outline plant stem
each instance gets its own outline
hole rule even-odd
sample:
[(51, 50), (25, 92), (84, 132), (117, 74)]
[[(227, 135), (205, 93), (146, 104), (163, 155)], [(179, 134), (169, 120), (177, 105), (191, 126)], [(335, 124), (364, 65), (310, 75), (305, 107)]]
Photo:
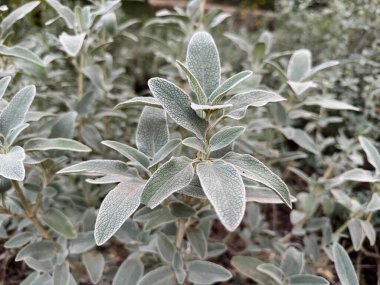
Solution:
[(82, 52), (80, 53), (79, 62), (78, 79), (78, 97), (81, 98), (83, 97), (83, 80), (84, 82), (83, 71), (82, 71), (84, 64), (84, 56)]
[(12, 184), (15, 190), (16, 194), (19, 198), (24, 208), (26, 214), (29, 219), (30, 219), (37, 230), (41, 235), (43, 237), (48, 240), (52, 240), (52, 238), (48, 231), (44, 228), (42, 224), (38, 218), (36, 214), (36, 211), (33, 210), (25, 196), (19, 185), (17, 181), (12, 180)]
[(179, 219), (177, 223), (177, 230), (176, 241), (176, 245), (177, 249), (180, 249), (182, 244), (183, 239), (185, 234), (186, 228), (186, 219)]

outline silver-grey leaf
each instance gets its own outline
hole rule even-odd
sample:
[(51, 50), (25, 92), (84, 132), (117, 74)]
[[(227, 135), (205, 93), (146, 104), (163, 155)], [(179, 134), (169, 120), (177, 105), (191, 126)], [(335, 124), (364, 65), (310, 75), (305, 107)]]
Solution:
[(181, 126), (190, 131), (194, 133), (199, 137), (203, 137), (208, 126), (208, 124), (205, 120), (201, 119), (191, 107), (191, 101), (189, 96), (181, 89), (172, 83), (164, 79), (160, 78), (153, 78), (148, 81), (149, 87), (154, 96), (157, 98), (165, 110), (174, 121)]
[(144, 266), (142, 262), (138, 259), (136, 258), (128, 258), (120, 265), (116, 274), (114, 278), (113, 277), (112, 285), (136, 285), (140, 279), (141, 279), (144, 273)]
[(52, 7), (59, 15), (59, 16), (63, 18), (68, 28), (73, 29), (75, 28), (75, 17), (74, 13), (71, 9), (66, 6), (62, 5), (59, 1), (55, 0), (46, 0), (47, 3), (52, 6)]
[(3, 110), (0, 115), (0, 133), (5, 137), (7, 137), (10, 131), (14, 128), (24, 123), (27, 111), (28, 111), (32, 103), (36, 93), (36, 89), (35, 86), (26, 86), (17, 93)]
[(152, 97), (134, 97), (134, 98), (127, 100), (116, 105), (115, 110), (117, 109), (121, 109), (130, 107), (135, 106), (141, 106), (141, 105), (145, 106), (149, 106), (153, 107), (162, 108), (161, 104), (159, 102), (156, 98)]
[(369, 163), (375, 168), (376, 172), (376, 174), (380, 174), (380, 155), (379, 151), (378, 151), (370, 140), (362, 136), (359, 136), (359, 141), (362, 147), (365, 152)]
[(70, 35), (65, 32), (63, 32), (59, 37), (60, 42), (62, 45), (65, 51), (68, 55), (72, 57), (76, 57), (81, 49), (86, 35), (85, 33), (81, 33), (76, 35)]
[(157, 152), (153, 157), (153, 158), (149, 167), (151, 167), (159, 163), (168, 157), (173, 151), (177, 149), (177, 147), (181, 144), (181, 140), (179, 139), (171, 139), (173, 140), (169, 140), (161, 149), (160, 148)]
[(139, 120), (136, 132), (136, 143), (138, 150), (147, 155), (153, 157), (156, 153), (159, 150), (167, 143), (169, 135), (165, 111), (163, 109), (146, 106), (144, 109)]
[(235, 165), (239, 171), (241, 175), (249, 179), (256, 181), (265, 185), (275, 191), (287, 206), (291, 208), (291, 204), (290, 193), (288, 188), (281, 178), (274, 173), (267, 167), (261, 162), (252, 156), (247, 154), (244, 155), (232, 152), (228, 152), (222, 159)]
[(229, 280), (233, 275), (226, 269), (220, 265), (208, 261), (194, 260), (189, 262), (187, 266), (188, 270), (188, 277), (189, 281), (195, 284), (212, 284)]
[(103, 175), (107, 174), (111, 175), (115, 175), (130, 176), (128, 172), (128, 165), (123, 162), (115, 160), (102, 160), (91, 160), (83, 162), (67, 167), (63, 169), (58, 172), (60, 174), (71, 174), (80, 173), (92, 175), (94, 174)]
[(0, 101), (4, 95), (5, 92), (8, 86), (10, 81), (11, 81), (11, 76), (5, 76), (7, 77), (3, 77), (0, 81)]
[(333, 246), (333, 254), (335, 266), (339, 279), (342, 285), (359, 285), (358, 279), (356, 275), (354, 267), (349, 256), (346, 251), (339, 243), (335, 242)]
[(234, 231), (239, 225), (244, 215), (245, 207), (245, 190), (243, 181), (237, 169), (231, 164), (220, 160), (213, 162), (202, 162), (197, 165), (197, 173), (204, 192), (214, 208), (220, 220), (227, 230)]
[(94, 234), (96, 243), (98, 245), (104, 244), (110, 237), (114, 235), (127, 219), (133, 214), (140, 204), (141, 196), (145, 184), (140, 180), (136, 179), (130, 179), (123, 181), (107, 194), (101, 205), (96, 221)]
[(0, 154), (0, 176), (4, 177), (8, 179), (20, 181), (24, 180), (25, 176), (25, 169), (23, 163), (23, 162), (25, 158), (25, 154), (24, 149), (19, 146), (14, 146), (8, 153), (2, 154)]
[(192, 179), (194, 174), (194, 170), (192, 164), (192, 160), (186, 157), (182, 156), (183, 157), (174, 157), (164, 164), (151, 176), (146, 185), (142, 197), (142, 202), (148, 206), (148, 207), (153, 208), (160, 204), (161, 202), (173, 193), (176, 192), (186, 186), (190, 183)]
[(287, 72), (287, 76), (289, 80), (294, 81), (300, 81), (310, 72), (312, 63), (311, 60), (311, 53), (310, 51), (305, 49), (301, 49), (294, 52), (289, 61)]
[(87, 252), (82, 255), (82, 261), (85, 266), (87, 272), (89, 276), (91, 281), (95, 284), (96, 284), (100, 281), (102, 277), (105, 264), (105, 260), (103, 256), (100, 252), (92, 251), (91, 252)]
[(85, 145), (77, 141), (69, 139), (61, 138), (48, 139), (44, 138), (35, 138), (26, 142), (24, 146), (25, 151), (35, 151), (58, 150), (65, 150), (75, 152), (91, 152), (91, 149)]
[(201, 31), (194, 34), (190, 40), (187, 50), (186, 60), (186, 64), (189, 69), (199, 82), (208, 98), (212, 93), (220, 84), (221, 71), (220, 64), (219, 54), (216, 46), (214, 41), (212, 37), (209, 33)]
[(40, 4), (40, 1), (31, 1), (19, 7), (13, 11), (2, 20), (1, 25), (0, 24), (2, 34), (5, 34), (7, 31), (14, 23), (23, 18)]
[(240, 126), (236, 126), (234, 127), (226, 127), (222, 129), (216, 133), (212, 136), (209, 142), (209, 150), (210, 152), (218, 150), (223, 148), (229, 145), (235, 141), (245, 130), (245, 128)]
[(182, 141), (182, 145), (183, 144), (194, 149), (198, 151), (200, 151), (204, 153), (206, 152), (206, 147), (203, 141), (196, 137), (188, 137)]

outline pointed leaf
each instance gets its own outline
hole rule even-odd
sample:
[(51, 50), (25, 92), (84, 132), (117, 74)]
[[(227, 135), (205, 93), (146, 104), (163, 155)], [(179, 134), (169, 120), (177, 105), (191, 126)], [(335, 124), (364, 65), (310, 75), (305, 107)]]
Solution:
[(214, 90), (219, 87), (221, 72), (219, 54), (217, 48), (213, 39), (211, 35), (206, 32), (197, 32), (191, 38), (187, 49), (186, 64), (191, 72), (199, 82), (208, 98)]
[(294, 275), (299, 274), (303, 271), (304, 265), (304, 253), (300, 252), (293, 247), (289, 247), (285, 252), (280, 267), (286, 276), (290, 276)]
[(207, 97), (204, 92), (199, 82), (191, 72), (184, 64), (179, 61), (176, 62), (185, 73), (188, 78), (189, 82), (190, 82), (191, 86), (195, 93), (197, 97), (198, 101), (199, 102), (197, 103), (204, 104), (208, 101)]
[(27, 151), (34, 151), (39, 150), (37, 151), (56, 150), (63, 150), (75, 152), (91, 152), (91, 149), (85, 145), (77, 141), (69, 139), (61, 138), (50, 139), (40, 138), (35, 138), (35, 139), (28, 140), (24, 146), (26, 152)]
[(148, 157), (143, 153), (136, 149), (125, 144), (120, 143), (115, 141), (104, 141), (101, 143), (115, 150), (130, 160), (134, 161), (146, 168), (149, 166), (150, 162)]
[(151, 284), (158, 285), (174, 285), (175, 283), (175, 277), (173, 272), (169, 266), (162, 266), (151, 271), (144, 276), (137, 284), (138, 285), (153, 285)]
[(163, 109), (146, 106), (144, 109), (139, 120), (136, 133), (136, 143), (138, 150), (147, 155), (153, 157), (156, 153), (159, 150), (167, 143), (169, 135), (165, 111)]
[[(268, 203), (271, 204), (279, 204), (283, 203), (283, 202), (279, 196), (270, 188), (261, 186), (251, 186), (246, 185), (246, 202)], [(297, 200), (294, 196), (290, 195), (291, 202), (296, 202)]]
[(38, 261), (44, 261), (53, 258), (55, 255), (55, 245), (52, 241), (43, 241), (35, 242), (28, 245), (20, 250), (16, 256), (15, 261), (19, 261), (24, 260), (28, 258), (32, 258)]
[(70, 277), (70, 272), (69, 265), (67, 261), (66, 261), (61, 264), (56, 265), (53, 272), (53, 284), (56, 285), (69, 285)]
[(128, 100), (120, 103), (116, 105), (115, 110), (120, 109), (127, 108), (133, 106), (141, 106), (139, 105), (155, 107), (160, 108), (162, 107), (158, 100), (156, 98), (152, 97), (135, 97), (133, 98)]
[(122, 182), (107, 194), (101, 205), (96, 221), (94, 234), (97, 245), (102, 245), (112, 236), (116, 233), (116, 232), (123, 224), (136, 210), (140, 206), (141, 195), (145, 185), (139, 179), (131, 179)]
[(3, 110), (0, 115), (0, 133), (5, 137), (7, 137), (10, 131), (14, 128), (24, 123), (26, 114), (30, 107), (35, 96), (36, 90), (35, 86), (27, 86), (20, 90), (12, 99), (9, 103)]
[(326, 279), (321, 277), (308, 274), (301, 274), (299, 275), (294, 275), (288, 278), (288, 285), (328, 285), (330, 284)]
[(148, 81), (149, 87), (154, 96), (157, 98), (165, 110), (169, 115), (176, 123), (200, 137), (204, 135), (208, 125), (206, 121), (200, 118), (196, 113), (191, 107), (191, 101), (188, 95), (182, 90), (178, 87), (172, 83), (164, 79), (160, 78), (153, 78)]
[(59, 15), (59, 16), (63, 18), (66, 23), (67, 27), (71, 29), (74, 29), (75, 25), (75, 17), (74, 13), (71, 9), (66, 6), (62, 5), (59, 1), (55, 0), (46, 0), (47, 3), (52, 6), (52, 7)]
[(214, 104), (218, 102), (232, 89), (238, 85), (252, 75), (252, 71), (243, 71), (239, 73), (234, 75), (225, 81), (210, 95), (209, 100)]
[(213, 162), (202, 162), (197, 165), (197, 173), (203, 189), (207, 197), (213, 206), (220, 220), (227, 230), (234, 231), (239, 225), (244, 215), (245, 207), (245, 190), (243, 181), (237, 169), (232, 164), (221, 161), (217, 161)]
[(11, 76), (5, 76), (7, 77), (3, 77), (0, 81), (0, 101), (4, 95), (5, 92), (8, 86), (10, 81), (11, 81)]
[(317, 73), (323, 70), (337, 65), (341, 63), (340, 62), (335, 60), (331, 60), (333, 61), (328, 61), (314, 67), (309, 70), (309, 71), (303, 78), (303, 80), (305, 80), (309, 78), (314, 76)]
[(217, 264), (207, 261), (193, 260), (188, 263), (188, 277), (189, 281), (198, 284), (212, 284), (229, 280), (233, 276), (230, 272), (223, 267)]
[(58, 174), (70, 174), (75, 173), (96, 174), (104, 174), (115, 175), (128, 176), (128, 165), (123, 162), (115, 160), (91, 160), (89, 161), (81, 162), (77, 164), (67, 167), (59, 171)]
[(40, 4), (40, 1), (30, 1), (30, 2), (19, 7), (15, 10), (13, 11), (7, 16), (3, 19), (0, 26), (3, 34), (7, 33), (6, 32), (14, 23), (23, 18)]
[(288, 84), (296, 95), (299, 96), (301, 95), (308, 90), (308, 89), (318, 87), (316, 86), (318, 85), (311, 81), (303, 82), (291, 81), (287, 81)]
[(204, 232), (199, 229), (195, 228), (191, 228), (186, 231), (186, 235), (191, 244), (192, 247), (199, 258), (203, 259), (206, 257), (207, 253), (207, 240), (205, 235)]
[(200, 151), (204, 153), (206, 152), (206, 147), (203, 141), (196, 137), (188, 137), (182, 141), (182, 145), (183, 144), (196, 150)]
[(42, 220), (54, 231), (60, 235), (69, 239), (74, 239), (77, 237), (77, 233), (73, 225), (69, 219), (59, 210), (55, 208), (50, 208), (46, 210), (45, 210), (42, 215)]
[(287, 206), (291, 208), (291, 203), (289, 190), (285, 183), (274, 173), (261, 162), (255, 158), (248, 154), (244, 155), (236, 153), (230, 152), (222, 158), (222, 159), (235, 165), (239, 171), (241, 175), (249, 179), (256, 181), (265, 185), (275, 191), (284, 202)]
[(13, 57), (21, 59), (31, 63), (39, 67), (43, 68), (43, 72), (44, 70), (45, 66), (43, 61), (42, 61), (40, 57), (30, 50), (20, 46), (16, 46), (8, 47), (4, 45), (0, 44), (0, 53), (1, 55)]
[(336, 99), (325, 98), (321, 96), (312, 96), (314, 97), (309, 97), (302, 103), (308, 106), (317, 105), (322, 107), (326, 109), (341, 110), (347, 110), (358, 111), (361, 109), (356, 107), (342, 101), (334, 100)]
[(92, 282), (95, 284), (99, 282), (101, 280), (105, 264), (105, 262), (104, 258), (102, 254), (98, 252), (92, 251), (93, 252), (88, 252), (83, 254), (82, 257), (82, 261)]
[(179, 139), (173, 139), (169, 141), (162, 147), (162, 148), (158, 150), (156, 154), (154, 155), (149, 167), (151, 167), (159, 163), (163, 160), (167, 158), (181, 143), (181, 140)]
[(379, 152), (372, 143), (371, 141), (366, 138), (362, 136), (360, 136), (359, 139), (359, 141), (362, 147), (365, 152), (369, 163), (375, 168), (376, 172), (376, 174), (380, 174), (380, 154)]
[(24, 246), (26, 244), (32, 240), (33, 240), (34, 236), (35, 235), (31, 232), (19, 232), (21, 233), (17, 233), (4, 243), (4, 247), (7, 248), (16, 248)]
[(63, 138), (72, 139), (74, 135), (75, 129), (75, 122), (78, 114), (74, 111), (70, 111), (59, 116), (52, 128), (50, 133), (49, 138)]
[(142, 278), (144, 271), (144, 266), (140, 260), (133, 258), (129, 258), (124, 261), (120, 266), (112, 282), (112, 285), (137, 285), (138, 281)]
[(165, 234), (161, 233), (158, 235), (157, 242), (158, 252), (163, 260), (170, 264), (172, 264), (175, 252), (176, 252), (176, 249), (172, 242)]
[(377, 193), (373, 193), (373, 194), (370, 201), (367, 206), (367, 211), (376, 211), (380, 209), (380, 195)]
[(273, 92), (261, 90), (254, 90), (246, 92), (237, 94), (230, 99), (226, 104), (232, 104), (232, 107), (225, 110), (225, 114), (226, 116), (236, 120), (242, 119), (245, 115), (247, 110), (250, 106), (256, 107), (260, 107), (272, 102), (278, 102), (286, 100), (281, 96)]
[(348, 224), (348, 227), (351, 238), (355, 251), (361, 250), (360, 249), (361, 247), (365, 237), (364, 232), (362, 228), (361, 223), (359, 219), (351, 219)]
[(333, 254), (335, 266), (339, 279), (342, 285), (359, 285), (358, 279), (356, 275), (354, 267), (351, 261), (349, 256), (345, 250), (339, 243), (335, 242), (333, 246)]
[(286, 138), (293, 141), (300, 146), (305, 149), (317, 155), (319, 154), (319, 150), (318, 150), (317, 146), (310, 136), (303, 130), (290, 127), (286, 127), (284, 128), (280, 128), (280, 130)]
[(176, 192), (189, 184), (193, 178), (194, 172), (191, 159), (184, 157), (174, 157), (164, 164), (151, 176), (146, 185), (142, 197), (142, 202), (151, 208), (154, 208), (173, 193)]
[(211, 137), (210, 141), (209, 142), (209, 150), (210, 152), (218, 150), (223, 148), (229, 145), (235, 141), (245, 130), (245, 128), (240, 126), (235, 126), (237, 127), (226, 127), (219, 131)]

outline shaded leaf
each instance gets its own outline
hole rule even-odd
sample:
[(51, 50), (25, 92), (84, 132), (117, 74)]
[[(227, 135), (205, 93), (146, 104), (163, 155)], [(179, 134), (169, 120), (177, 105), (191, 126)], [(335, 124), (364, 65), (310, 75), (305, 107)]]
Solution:
[(42, 220), (54, 231), (60, 235), (70, 239), (73, 239), (77, 237), (77, 233), (73, 225), (69, 219), (59, 210), (54, 208), (50, 208), (46, 210), (45, 210), (42, 215)]
[(218, 282), (228, 281), (232, 276), (230, 272), (223, 267), (214, 263), (206, 261), (195, 260), (188, 262), (188, 280), (196, 284), (210, 284)]
[(339, 243), (335, 242), (333, 246), (333, 254), (335, 266), (339, 279), (342, 284), (343, 285), (359, 285), (358, 279), (356, 275), (354, 267), (351, 261), (349, 256), (345, 250)]

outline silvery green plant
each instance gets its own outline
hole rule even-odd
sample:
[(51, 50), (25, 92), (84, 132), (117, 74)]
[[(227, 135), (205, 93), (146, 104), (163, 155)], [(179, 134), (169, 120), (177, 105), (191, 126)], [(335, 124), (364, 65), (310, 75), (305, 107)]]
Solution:
[[(115, 141), (103, 141), (103, 144), (117, 151), (128, 159), (130, 163), (114, 160), (89, 160), (63, 169), (58, 173), (84, 173), (103, 176), (88, 181), (97, 184), (117, 183), (116, 187), (107, 194), (99, 210), (95, 226), (95, 240), (98, 245), (102, 245), (121, 228), (126, 221), (142, 204), (146, 205), (133, 216), (137, 221), (141, 211), (148, 213), (152, 211), (159, 216), (150, 218), (145, 226), (147, 230), (157, 228), (153, 223), (161, 224), (176, 221), (177, 232), (175, 240), (176, 250), (169, 237), (163, 236), (164, 241), (172, 252), (170, 258), (161, 252), (163, 259), (172, 264), (176, 258), (176, 251), (180, 254), (183, 249), (183, 239), (186, 234), (198, 256), (205, 257), (206, 234), (200, 230), (191, 229), (192, 220), (201, 218), (194, 213), (210, 210), (210, 204), (221, 222), (228, 231), (234, 231), (240, 224), (244, 215), (246, 202), (263, 200), (273, 203), (283, 203), (291, 208), (291, 196), (285, 183), (265, 165), (252, 156), (231, 151), (234, 141), (245, 132), (245, 127), (232, 125), (222, 126), (222, 121), (229, 119), (236, 121), (243, 119), (249, 106), (263, 106), (270, 102), (283, 101), (282, 97), (273, 92), (262, 90), (252, 90), (242, 93), (235, 94), (232, 89), (251, 75), (251, 71), (243, 71), (220, 83), (221, 69), (218, 51), (211, 35), (204, 31), (193, 34), (188, 46), (185, 64), (178, 62), (179, 67), (188, 77), (190, 90), (189, 94), (179, 87), (163, 78), (151, 78), (148, 84), (153, 97), (137, 97), (119, 104), (118, 108), (136, 105), (145, 105), (138, 124), (136, 135), (137, 148)], [(207, 284), (231, 278), (230, 273), (219, 266), (202, 261), (190, 261), (187, 266), (189, 281), (205, 284), (201, 277), (195, 274), (202, 266), (210, 267), (210, 279), (215, 274), (215, 279), (207, 280)], [(170, 138), (167, 116), (180, 127), (178, 131), (186, 138)], [(176, 261), (173, 265), (177, 281), (182, 284), (187, 274), (178, 269), (183, 268), (183, 262)], [(147, 284), (150, 277), (151, 271), (138, 284)], [(183, 152), (178, 152), (180, 146), (184, 148)], [(179, 153), (167, 159), (173, 152)], [(167, 272), (164, 266), (161, 271)]]

